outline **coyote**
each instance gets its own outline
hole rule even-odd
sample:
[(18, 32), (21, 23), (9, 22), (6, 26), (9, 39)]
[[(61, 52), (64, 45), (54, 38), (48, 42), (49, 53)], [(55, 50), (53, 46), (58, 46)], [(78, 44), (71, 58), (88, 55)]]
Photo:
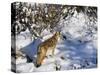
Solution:
[(41, 65), (44, 59), (47, 55), (48, 52), (51, 52), (52, 55), (54, 55), (54, 51), (57, 43), (60, 36), (60, 32), (56, 32), (53, 36), (45, 41), (39, 45), (37, 55), (36, 63), (36, 67), (42, 66)]

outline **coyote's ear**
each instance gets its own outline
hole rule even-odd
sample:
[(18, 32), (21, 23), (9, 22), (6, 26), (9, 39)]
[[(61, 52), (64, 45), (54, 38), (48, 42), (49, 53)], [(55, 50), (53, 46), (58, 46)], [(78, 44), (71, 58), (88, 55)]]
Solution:
[(56, 32), (60, 35), (60, 31)]
[(56, 31), (55, 35), (58, 35), (56, 36), (60, 35), (60, 32), (59, 31)]
[(59, 34), (61, 34), (61, 32), (59, 30)]

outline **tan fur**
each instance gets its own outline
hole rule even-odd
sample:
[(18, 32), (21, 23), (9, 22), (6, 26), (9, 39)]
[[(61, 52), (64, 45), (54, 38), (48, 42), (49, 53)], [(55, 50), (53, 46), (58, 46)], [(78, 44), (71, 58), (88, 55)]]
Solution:
[(60, 32), (56, 32), (53, 36), (45, 41), (39, 45), (38, 50), (37, 56), (36, 65), (41, 65), (43, 61), (46, 56), (48, 51), (51, 50), (52, 54), (53, 55), (54, 55), (54, 51), (57, 43), (60, 36)]

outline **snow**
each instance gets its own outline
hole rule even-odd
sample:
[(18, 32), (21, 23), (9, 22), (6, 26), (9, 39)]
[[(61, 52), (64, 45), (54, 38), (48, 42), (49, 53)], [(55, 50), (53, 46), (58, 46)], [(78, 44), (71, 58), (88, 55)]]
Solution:
[[(18, 73), (25, 72), (37, 72), (50, 71), (65, 70), (82, 69), (94, 68), (97, 67), (97, 37), (96, 39), (92, 39), (92, 38), (88, 36), (84, 36), (85, 34), (84, 26), (85, 26), (87, 18), (83, 13), (78, 13), (80, 14), (75, 13), (75, 15), (68, 21), (64, 20), (65, 22), (59, 24), (63, 24), (63, 30), (61, 31), (62, 33), (65, 37), (64, 39), (61, 38), (58, 42), (56, 47), (55, 50), (54, 56), (50, 56), (44, 59), (43, 63), (40, 67), (36, 68), (35, 66), (35, 62), (37, 54), (37, 49), (40, 43), (41, 43), (47, 39), (51, 37), (54, 34), (47, 30), (45, 30), (41, 33), (42, 39), (41, 38), (37, 38), (37, 39), (32, 41), (31, 38), (31, 34), (27, 31), (20, 33), (16, 38), (16, 45), (17, 49), (22, 51), (27, 56), (33, 61), (31, 62), (27, 62), (27, 58), (26, 57), (22, 59), (22, 58), (17, 59), (16, 62), (16, 70)], [(97, 34), (93, 34), (95, 35), (96, 38), (97, 36)]]
[(27, 29), (25, 32), (21, 32), (17, 37), (16, 35), (16, 44), (17, 50), (19, 50), (24, 47), (31, 43), (32, 42), (31, 39), (31, 35)]
[[(96, 50), (93, 45), (93, 42), (84, 43), (80, 43), (75, 41), (74, 43), (73, 40), (69, 42), (69, 41), (60, 40), (57, 45), (55, 51), (55, 56), (50, 56), (44, 59), (43, 64), (38, 68), (35, 67), (35, 63), (33, 62), (27, 63), (26, 58), (20, 59), (17, 60), (16, 69), (18, 73), (25, 72), (38, 72), (49, 71), (64, 70), (79, 69), (85, 68), (89, 68), (96, 67)], [(41, 40), (40, 39), (36, 39), (36, 40), (32, 42), (28, 45), (22, 48), (22, 49), (26, 55), (28, 55), (31, 59), (35, 60), (35, 58), (34, 57), (36, 56), (37, 48), (38, 44), (39, 46), (39, 41), (41, 44)]]
[(34, 64), (32, 63), (20, 63), (22, 64), (18, 64), (16, 68), (17, 72), (16, 70), (17, 73), (26, 72), (32, 72), (34, 69)]

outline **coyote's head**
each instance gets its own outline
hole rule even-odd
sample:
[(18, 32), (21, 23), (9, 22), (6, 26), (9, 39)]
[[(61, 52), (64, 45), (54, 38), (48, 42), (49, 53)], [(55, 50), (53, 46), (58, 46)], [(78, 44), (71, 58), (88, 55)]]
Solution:
[(55, 34), (55, 36), (57, 39), (60, 38), (61, 35), (60, 32), (57, 31)]

